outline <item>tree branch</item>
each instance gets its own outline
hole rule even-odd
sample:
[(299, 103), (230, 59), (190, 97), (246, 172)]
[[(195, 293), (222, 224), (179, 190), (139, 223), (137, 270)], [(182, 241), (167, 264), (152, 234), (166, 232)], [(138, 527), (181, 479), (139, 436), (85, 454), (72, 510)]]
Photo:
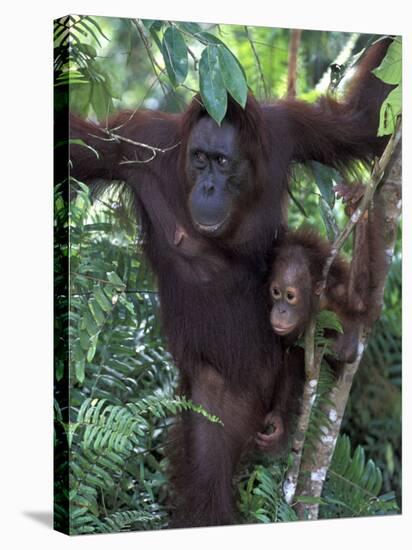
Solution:
[(172, 150), (179, 146), (181, 142), (180, 141), (173, 145), (169, 147), (165, 148), (161, 148), (133, 140), (119, 134), (114, 133), (111, 129), (105, 128), (101, 128), (101, 131), (109, 137), (105, 138), (94, 134), (89, 134), (90, 136), (103, 141), (112, 141), (117, 142), (122, 141), (131, 145), (149, 150), (151, 152), (151, 156), (148, 159), (140, 160), (136, 158), (134, 160), (130, 160), (126, 158), (119, 162), (119, 164), (144, 164), (153, 161), (156, 157), (159, 152), (163, 154)]
[(309, 422), (313, 404), (316, 398), (321, 358), (315, 348), (315, 334), (316, 322), (314, 316), (310, 321), (305, 333), (305, 381), (303, 393), (301, 413), (298, 420), (298, 424), (296, 428), (292, 445), (292, 463), (287, 473), (283, 488), (287, 503), (292, 503), (295, 495), (301, 463), (306, 433), (309, 426)]
[(265, 96), (266, 100), (269, 96), (269, 92), (268, 89), (261, 64), (259, 57), (256, 50), (255, 45), (250, 35), (249, 30), (247, 26), (244, 26), (245, 32), (254, 56), (262, 84), (264, 91)]
[[(341, 234), (336, 240), (323, 272), (325, 285), (329, 269), (339, 250), (370, 204), (375, 192), (385, 173), (387, 173), (375, 197), (375, 203), (379, 202), (382, 219), (385, 254), (385, 264), (378, 274), (380, 278), (373, 290), (370, 302), (373, 309), (373, 320), (378, 318), (382, 308), (385, 283), (390, 267), (396, 242), (397, 228), (401, 210), (401, 123), (389, 141), (381, 158), (376, 161), (368, 187), (359, 205)], [(343, 365), (341, 375), (330, 392), (321, 409), (329, 423), (321, 427), (322, 436), (314, 442), (314, 448), (309, 451), (305, 450), (301, 463), (296, 492), (298, 496), (320, 497), (329, 467), (331, 462), (354, 377), (360, 364), (370, 331), (370, 326), (362, 326), (357, 357), (354, 363)], [(319, 504), (309, 504), (297, 503), (298, 516), (302, 519), (317, 519), (319, 511)], [(363, 253), (358, 246), (353, 252), (354, 259)]]
[(160, 73), (162, 69), (157, 63), (151, 49), (150, 45), (147, 40), (144, 27), (140, 20), (136, 19), (133, 22), (143, 43), (152, 66), (155, 75), (162, 89), (164, 96), (167, 97), (168, 93), (160, 77)]
[(358, 206), (355, 210), (342, 232), (338, 237), (333, 244), (330, 256), (325, 263), (322, 275), (323, 283), (323, 289), (325, 288), (328, 274), (331, 266), (343, 245), (351, 233), (358, 222), (363, 216), (372, 200), (376, 190), (384, 175), (388, 167), (394, 153), (401, 139), (401, 124), (399, 123), (396, 130), (390, 139), (380, 159), (376, 159), (372, 172), (369, 184), (366, 188), (365, 192)]
[(292, 98), (296, 97), (297, 68), (297, 60), (302, 30), (295, 30), (297, 29), (291, 31), (290, 37), (289, 48), (288, 74), (287, 97)]
[(154, 73), (161, 87), (165, 99), (167, 99), (169, 90), (173, 95), (177, 102), (180, 102), (182, 106), (185, 106), (183, 101), (172, 87), (167, 87), (165, 83), (162, 80), (160, 76), (164, 72), (162, 68), (158, 63), (152, 51), (151, 46), (147, 38), (145, 28), (142, 22), (138, 19), (131, 20), (132, 21), (137, 30), (140, 37), (146, 50), (148, 56)]

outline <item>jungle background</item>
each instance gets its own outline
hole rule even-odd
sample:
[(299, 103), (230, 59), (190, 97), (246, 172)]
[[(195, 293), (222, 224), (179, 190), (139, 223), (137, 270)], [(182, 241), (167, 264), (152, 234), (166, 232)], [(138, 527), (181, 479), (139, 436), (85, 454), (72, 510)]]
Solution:
[[(65, 199), (65, 183), (62, 179), (55, 187), (55, 379), (55, 437), (56, 449), (55, 526), (74, 534), (142, 529), (166, 528), (173, 499), (168, 487), (164, 451), (165, 435), (175, 413), (194, 405), (174, 397), (177, 373), (162, 340), (157, 314), (158, 302), (155, 282), (140, 253), (139, 231), (129, 206), (116, 192), (110, 190), (94, 201), (83, 182), (70, 181), (75, 196), (69, 205)], [(104, 122), (110, 113), (125, 108), (148, 108), (177, 112), (183, 110), (199, 87), (199, 67), (204, 49), (222, 42), (239, 61), (248, 86), (259, 99), (283, 97), (287, 93), (291, 31), (286, 29), (134, 20), (75, 16), (55, 22), (55, 110), (70, 108), (81, 115)], [(401, 231), (386, 286), (384, 310), (374, 330), (355, 380), (335, 454), (322, 495), (320, 517), (350, 517), (400, 512), (401, 502)], [(334, 87), (341, 75), (331, 75), (329, 65), (349, 59), (377, 37), (334, 32), (303, 31), (300, 38), (297, 60), (296, 97), (310, 101)], [(275, 460), (257, 456), (252, 465), (246, 463), (237, 476), (239, 514), (245, 523), (297, 520), (295, 509), (284, 501), (282, 487), (288, 456)], [(288, 222), (293, 229), (307, 222), (327, 237), (344, 224), (345, 216), (342, 207), (330, 192), (330, 181), (339, 182), (341, 175), (315, 163), (308, 167), (294, 166)], [(242, 94), (242, 77), (232, 83), (235, 92)], [(326, 371), (319, 392), (329, 384)], [(187, 67), (174, 61), (187, 57)], [(70, 94), (64, 93), (70, 82)]]

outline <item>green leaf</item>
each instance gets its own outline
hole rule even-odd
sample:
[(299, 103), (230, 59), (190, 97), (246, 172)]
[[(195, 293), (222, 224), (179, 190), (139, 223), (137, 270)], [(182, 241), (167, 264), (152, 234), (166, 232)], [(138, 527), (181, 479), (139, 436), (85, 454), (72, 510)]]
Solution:
[(385, 56), (380, 65), (371, 72), (388, 85), (389, 84), (397, 85), (401, 83), (402, 77), (402, 43), (400, 38), (398, 37), (389, 46)]
[(102, 310), (95, 299), (93, 297), (91, 300), (90, 298), (88, 305), (93, 317), (97, 324), (99, 326), (103, 325), (106, 319), (106, 318)]
[(329, 206), (333, 208), (335, 201), (335, 194), (333, 188), (334, 184), (341, 183), (342, 181), (342, 176), (334, 169), (330, 167), (324, 165), (316, 161), (312, 161), (311, 166), (316, 184), (322, 196)]
[(299, 200), (295, 197), (291, 190), (289, 186), (288, 187), (288, 193), (292, 201), (304, 217), (308, 218), (308, 216), (303, 206)]
[(87, 351), (89, 347), (89, 334), (84, 330), (79, 330), (79, 334), (80, 342), (81, 346), (84, 351)]
[(112, 308), (112, 305), (110, 301), (107, 297), (102, 288), (97, 285), (96, 285), (93, 290), (94, 290), (94, 295), (97, 302), (104, 312), (110, 312)]
[(387, 502), (384, 496), (378, 496), (382, 486), (382, 474), (380, 470), (370, 459), (365, 463), (365, 453), (363, 448), (358, 446), (351, 457), (350, 441), (347, 435), (342, 435), (338, 438), (328, 476), (323, 493), (327, 506), (321, 509), (321, 517), (331, 517), (377, 515), (392, 513), (398, 510), (396, 503), (390, 494)]
[(120, 278), (115, 272), (108, 272), (107, 275), (108, 279), (115, 287), (119, 292), (123, 291), (126, 287), (126, 286)]
[(58, 141), (55, 145), (55, 149), (56, 149), (62, 146), (72, 145), (73, 144), (81, 146), (86, 148), (93, 152), (96, 156), (98, 158), (99, 158), (99, 154), (97, 150), (92, 147), (88, 145), (81, 139), (68, 139), (70, 140), (65, 139), (65, 140)]
[(77, 423), (69, 423), (66, 430), (69, 448), (71, 447), (73, 441), (73, 437), (77, 428), (80, 425)]
[(188, 73), (188, 53), (185, 41), (180, 31), (175, 27), (170, 27), (164, 32), (162, 43), (162, 52), (168, 75), (172, 83), (176, 86), (184, 82)]
[(95, 47), (89, 44), (82, 43), (78, 43), (80, 44), (77, 44), (77, 48), (88, 56), (92, 58), (95, 58), (97, 55), (97, 51)]
[[(156, 24), (152, 25), (149, 32), (150, 32), (150, 35), (156, 44), (159, 50), (162, 52), (162, 44), (159, 38), (157, 30), (161, 31), (160, 30), (161, 26), (158, 30)], [(159, 23), (159, 22), (160, 21), (156, 22)]]
[(87, 361), (90, 362), (92, 361), (95, 355), (96, 351), (97, 344), (98, 340), (98, 333), (97, 333), (90, 338), (90, 346), (87, 353)]
[(63, 379), (65, 368), (65, 362), (56, 357), (55, 364), (55, 373), (56, 379), (57, 381), (61, 381)]
[(201, 41), (206, 43), (208, 45), (218, 45), (223, 47), (227, 49), (233, 56), (246, 81), (247, 81), (246, 73), (245, 72), (242, 65), (229, 49), (224, 42), (214, 35), (210, 33), (206, 32), (203, 32), (199, 33), (198, 37)]
[(103, 31), (96, 21), (94, 17), (90, 16), (86, 16), (83, 18), (83, 22), (85, 20), (89, 22), (96, 27), (101, 36), (107, 40), (109, 40), (109, 38), (105, 35)]
[(84, 360), (84, 356), (82, 348), (79, 340), (76, 340), (73, 345), (72, 351), (73, 353), (73, 357), (74, 361), (79, 362), (83, 360)]
[(144, 19), (146, 20), (142, 20), (143, 24), (147, 29), (151, 31), (151, 30), (160, 31), (164, 21), (156, 20)]
[(142, 19), (142, 22), (145, 27), (149, 30), (156, 20), (146, 19)]
[[(70, 145), (73, 144), (79, 145), (84, 147), (88, 149), (94, 153), (97, 159), (99, 159), (99, 152), (95, 149), (89, 145), (85, 143), (82, 139), (70, 139), (69, 142)], [(56, 146), (57, 147), (59, 144), (56, 145)]]
[(219, 62), (218, 47), (214, 45), (205, 47), (202, 52), (199, 67), (200, 93), (206, 109), (210, 116), (220, 125), (226, 113), (227, 107), (227, 94), (220, 68)]
[(84, 382), (85, 376), (85, 361), (83, 357), (81, 361), (76, 361), (75, 364), (75, 373), (77, 381), (81, 384)]
[(332, 209), (328, 203), (323, 196), (319, 195), (319, 203), (320, 211), (326, 230), (329, 242), (333, 242), (339, 234), (339, 229)]
[(343, 333), (342, 324), (338, 316), (335, 312), (326, 309), (318, 312), (316, 316), (316, 323), (317, 327), (321, 330), (330, 329), (335, 331), (339, 333)]
[(392, 90), (382, 104), (380, 114), (380, 123), (378, 131), (378, 136), (383, 136), (391, 134), (395, 131), (397, 118), (402, 113), (402, 86), (401, 84)]
[(236, 59), (233, 55), (227, 48), (222, 46), (223, 47), (218, 47), (219, 62), (224, 84), (227, 90), (234, 99), (244, 108), (246, 104), (248, 91), (246, 79), (242, 71), (240, 70), (239, 65)]
[(107, 115), (110, 111), (112, 107), (112, 101), (110, 96), (107, 92), (105, 85), (101, 82), (93, 82), (92, 87), (91, 103), (95, 113), (98, 119), (103, 120)]
[(91, 314), (87, 311), (86, 311), (83, 316), (83, 320), (84, 324), (85, 327), (90, 336), (92, 336), (97, 333), (98, 329), (98, 328)]
[(178, 26), (185, 31), (191, 34), (195, 35), (201, 32), (201, 28), (199, 24), (198, 23), (188, 22), (181, 22), (183, 23), (178, 23)]
[(387, 442), (385, 448), (385, 456), (387, 464), (388, 470), (391, 476), (394, 474), (395, 468), (394, 453), (393, 448), (390, 442)]

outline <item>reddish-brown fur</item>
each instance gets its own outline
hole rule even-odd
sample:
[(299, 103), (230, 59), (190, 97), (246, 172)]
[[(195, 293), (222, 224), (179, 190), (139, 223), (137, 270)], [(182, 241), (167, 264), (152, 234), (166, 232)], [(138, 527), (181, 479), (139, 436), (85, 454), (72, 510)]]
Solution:
[[(273, 243), (285, 228), (288, 177), (292, 161), (316, 160), (339, 167), (357, 159), (367, 160), (380, 151), (383, 143), (376, 136), (380, 103), (390, 89), (368, 72), (383, 58), (388, 43), (380, 42), (365, 57), (356, 85), (352, 88), (346, 103), (340, 104), (327, 97), (312, 105), (293, 100), (261, 105), (250, 96), (244, 112), (231, 101), (226, 119), (237, 128), (242, 155), (250, 160), (255, 192), (235, 211), (235, 222), (229, 234), (215, 240), (198, 234), (190, 217), (187, 204), (188, 184), (184, 168), (185, 147), (191, 131), (199, 118), (207, 115), (196, 99), (183, 115), (139, 110), (134, 113), (121, 113), (109, 122), (109, 128), (117, 128), (116, 133), (132, 140), (162, 148), (177, 146), (146, 164), (121, 164), (122, 160), (145, 160), (152, 155), (147, 149), (119, 140), (107, 141), (107, 136), (99, 126), (72, 116), (70, 124), (70, 137), (80, 138), (99, 151), (99, 158), (87, 148), (71, 144), (72, 176), (90, 183), (99, 178), (125, 182), (134, 195), (144, 234), (144, 249), (158, 279), (164, 334), (181, 376), (181, 391), (223, 419), (224, 426), (209, 423), (195, 413), (186, 413), (174, 435), (172, 459), (172, 478), (177, 494), (173, 525), (212, 525), (234, 522), (231, 479), (240, 454), (263, 424), (268, 411), (281, 409), (288, 425), (290, 411), (296, 403), (301, 380), (299, 369), (285, 369), (280, 341), (272, 332), (269, 321), (269, 304), (263, 290), (273, 256)], [(184, 254), (174, 241), (175, 225), (191, 238), (200, 240), (205, 254)], [(216, 266), (210, 270), (208, 255), (216, 260)], [(159, 198), (166, 205), (159, 208)]]
[[(382, 228), (383, 224), (380, 205), (372, 204), (358, 223), (355, 229), (354, 242), (354, 256), (350, 264), (340, 255), (336, 256), (330, 267), (325, 287), (319, 296), (325, 262), (332, 252), (332, 244), (321, 238), (317, 232), (308, 227), (292, 232), (288, 232), (276, 243), (269, 285), (273, 284), (275, 278), (279, 278), (284, 266), (300, 268), (303, 264), (307, 266), (309, 280), (299, 283), (298, 279), (299, 269), (296, 269), (295, 285), (303, 284), (310, 288), (311, 298), (307, 310), (301, 316), (296, 330), (284, 340), (290, 346), (305, 329), (309, 320), (317, 310), (326, 309), (335, 312), (343, 323), (344, 334), (337, 337), (337, 349), (341, 354), (340, 361), (353, 361), (357, 351), (356, 329), (361, 323), (371, 326), (376, 320), (376, 309), (378, 305), (370, 302), (385, 265), (385, 255)], [(346, 214), (351, 215), (362, 197), (365, 187), (358, 184), (348, 184), (344, 183), (335, 187), (335, 191), (346, 205)]]
[[(330, 256), (332, 249), (332, 245), (328, 240), (324, 239), (314, 230), (308, 227), (304, 227), (296, 231), (287, 232), (282, 238), (277, 241), (274, 253), (275, 261), (272, 265), (272, 272), (278, 259), (282, 257), (286, 262), (290, 256), (289, 262), (298, 260), (307, 263), (313, 284), (322, 280), (322, 272), (326, 259)], [(330, 309), (339, 314), (340, 311), (346, 311), (347, 307), (347, 291), (344, 295), (340, 294), (343, 287), (346, 291), (349, 278), (349, 263), (339, 254), (334, 260), (330, 268), (324, 291), (323, 302), (320, 309)], [(313, 285), (314, 294), (315, 289)]]
[[(324, 266), (332, 250), (332, 245), (311, 228), (303, 228), (297, 231), (287, 233), (276, 245), (269, 285), (276, 279), (282, 278), (282, 272), (287, 266), (289, 270), (294, 268), (302, 270), (302, 266), (306, 266), (307, 276), (304, 281), (299, 280), (297, 270), (295, 280), (291, 285), (299, 289), (301, 295), (309, 294), (309, 298), (305, 303), (304, 309), (299, 311), (299, 318), (295, 319), (296, 327), (290, 334), (284, 337), (284, 342), (288, 347), (294, 344), (298, 336), (303, 334), (309, 321), (319, 310), (326, 309), (335, 312), (342, 323), (344, 333), (337, 335), (334, 349), (340, 362), (351, 361), (355, 359), (357, 351), (358, 328), (363, 316), (360, 305), (364, 302), (368, 295), (356, 296), (350, 295), (349, 283), (350, 279), (350, 265), (339, 255), (335, 258), (330, 268), (325, 287), (320, 294)], [(297, 307), (303, 305), (299, 303), (294, 306), (286, 305), (286, 307)], [(274, 307), (272, 314), (276, 318)]]

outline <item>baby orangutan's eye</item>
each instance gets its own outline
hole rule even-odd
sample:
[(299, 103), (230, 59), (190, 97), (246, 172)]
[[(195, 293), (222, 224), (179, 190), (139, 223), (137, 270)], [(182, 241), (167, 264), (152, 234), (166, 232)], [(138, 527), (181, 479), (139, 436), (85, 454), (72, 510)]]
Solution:
[(281, 295), (280, 291), (277, 287), (273, 287), (272, 290), (272, 295), (275, 299), (279, 299)]
[(288, 291), (286, 295), (286, 298), (288, 302), (292, 304), (296, 303), (297, 299), (295, 293)]

